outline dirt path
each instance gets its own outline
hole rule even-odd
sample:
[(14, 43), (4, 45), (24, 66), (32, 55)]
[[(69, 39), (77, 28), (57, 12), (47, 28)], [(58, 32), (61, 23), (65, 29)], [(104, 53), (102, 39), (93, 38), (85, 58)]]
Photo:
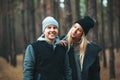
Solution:
[[(101, 80), (110, 80), (109, 77), (109, 53), (110, 52), (106, 51), (107, 61), (107, 68), (103, 68), (103, 61), (102, 60), (100, 61), (101, 65)], [(115, 50), (115, 69), (116, 79), (110, 79), (113, 80), (120, 80), (120, 53), (117, 53)]]
[(6, 60), (0, 57), (0, 80), (22, 80), (22, 56), (19, 56), (17, 57), (18, 63), (17, 67), (14, 67), (10, 65), (10, 64), (5, 61)]

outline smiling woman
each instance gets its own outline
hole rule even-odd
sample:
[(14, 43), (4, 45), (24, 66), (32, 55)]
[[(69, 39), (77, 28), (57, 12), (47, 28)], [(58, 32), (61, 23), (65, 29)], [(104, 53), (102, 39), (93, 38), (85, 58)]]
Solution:
[(70, 29), (67, 34), (63, 39), (63, 40), (67, 41), (68, 45), (68, 51), (70, 66), (71, 67), (73, 72), (72, 73), (72, 80), (100, 80), (100, 71), (99, 56), (99, 52), (102, 50), (100, 46), (91, 42), (87, 40), (86, 36), (88, 33), (90, 29), (94, 27), (95, 22), (91, 17), (87, 16), (85, 16), (85, 17), (78, 20), (74, 22), (73, 26)]

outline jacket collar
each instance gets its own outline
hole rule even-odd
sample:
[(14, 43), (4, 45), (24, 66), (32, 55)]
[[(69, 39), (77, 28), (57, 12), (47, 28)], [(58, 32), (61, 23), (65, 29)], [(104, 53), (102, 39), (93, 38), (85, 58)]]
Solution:
[[(45, 39), (45, 35), (43, 34), (39, 37), (38, 37), (37, 41), (44, 41), (49, 42)], [(55, 48), (58, 43), (59, 45), (60, 40), (59, 37), (56, 37), (55, 42), (56, 43), (52, 46)]]

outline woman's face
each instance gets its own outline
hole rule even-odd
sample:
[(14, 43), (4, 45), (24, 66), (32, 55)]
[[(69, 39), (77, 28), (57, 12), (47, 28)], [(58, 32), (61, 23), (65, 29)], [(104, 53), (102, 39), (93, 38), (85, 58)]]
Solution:
[(81, 38), (83, 34), (83, 30), (81, 26), (82, 25), (80, 25), (77, 23), (75, 23), (72, 28), (70, 35), (73, 39), (81, 39)]
[(49, 41), (55, 40), (55, 39), (58, 35), (58, 28), (57, 27), (53, 25), (49, 25), (49, 26), (45, 28), (44, 35), (45, 33), (45, 39)]

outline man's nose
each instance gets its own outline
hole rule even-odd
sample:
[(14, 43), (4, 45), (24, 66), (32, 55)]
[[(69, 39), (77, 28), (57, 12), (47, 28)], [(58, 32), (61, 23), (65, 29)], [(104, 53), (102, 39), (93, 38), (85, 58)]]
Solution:
[(52, 28), (49, 30), (53, 31), (56, 29)]

